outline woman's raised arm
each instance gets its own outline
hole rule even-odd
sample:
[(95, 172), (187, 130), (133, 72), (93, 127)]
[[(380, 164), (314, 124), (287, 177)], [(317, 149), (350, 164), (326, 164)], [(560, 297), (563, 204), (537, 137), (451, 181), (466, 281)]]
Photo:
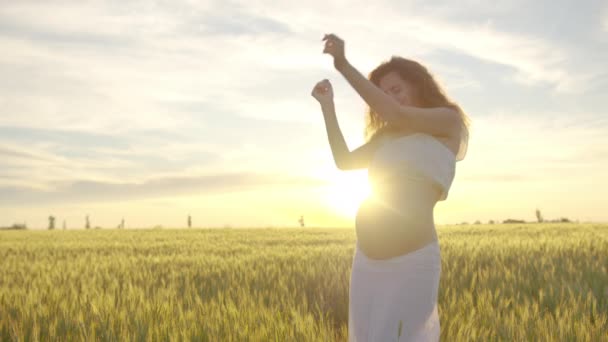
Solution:
[(359, 169), (368, 167), (372, 156), (377, 146), (376, 141), (379, 139), (374, 139), (363, 145), (351, 152), (348, 148), (338, 123), (333, 100), (333, 91), (328, 80), (324, 80), (316, 84), (311, 95), (317, 99), (321, 105), (327, 132), (328, 139), (335, 163), (338, 169), (343, 170)]
[(344, 77), (366, 103), (391, 126), (399, 128), (404, 128), (437, 136), (450, 136), (460, 131), (460, 115), (455, 109), (446, 107), (422, 108), (411, 106), (403, 106), (365, 77), (346, 59), (344, 41), (333, 34), (328, 34), (322, 39), (326, 41), (323, 52), (331, 55), (334, 59), (334, 66)]

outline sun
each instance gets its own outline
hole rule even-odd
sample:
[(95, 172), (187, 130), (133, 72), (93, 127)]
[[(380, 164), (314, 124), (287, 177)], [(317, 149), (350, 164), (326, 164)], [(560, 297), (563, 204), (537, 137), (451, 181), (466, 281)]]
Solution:
[(330, 179), (330, 184), (325, 190), (324, 200), (329, 207), (338, 215), (347, 218), (354, 218), (362, 201), (369, 196), (371, 192), (367, 177), (367, 170), (362, 171), (345, 171), (333, 172), (328, 175)]

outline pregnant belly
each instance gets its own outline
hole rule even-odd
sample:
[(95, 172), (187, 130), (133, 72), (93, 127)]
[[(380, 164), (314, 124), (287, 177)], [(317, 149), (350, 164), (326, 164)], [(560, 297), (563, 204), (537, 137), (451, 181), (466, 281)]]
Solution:
[(374, 259), (386, 259), (412, 252), (437, 239), (433, 217), (434, 199), (425, 199), (421, 196), (410, 196), (399, 198), (387, 196), (381, 198), (370, 196), (360, 205), (355, 221), (358, 244), (364, 254), (368, 257)]

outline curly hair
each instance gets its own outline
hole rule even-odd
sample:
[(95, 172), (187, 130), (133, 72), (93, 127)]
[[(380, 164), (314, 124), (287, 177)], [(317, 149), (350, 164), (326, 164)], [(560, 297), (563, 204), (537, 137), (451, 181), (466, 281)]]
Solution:
[[(382, 63), (369, 74), (369, 80), (378, 87), (380, 82), (384, 76), (393, 71), (396, 71), (400, 78), (411, 84), (414, 90), (414, 95), (416, 106), (427, 108), (436, 107), (448, 107), (454, 109), (460, 114), (461, 120), (460, 145), (457, 155), (457, 160), (462, 160), (466, 154), (468, 144), (470, 120), (457, 103), (448, 99), (444, 92), (427, 69), (418, 62), (397, 56), (393, 56), (390, 60)], [(386, 123), (373, 109), (368, 106), (365, 117), (365, 128), (364, 133), (366, 141), (370, 141), (377, 135), (386, 130), (390, 130)]]

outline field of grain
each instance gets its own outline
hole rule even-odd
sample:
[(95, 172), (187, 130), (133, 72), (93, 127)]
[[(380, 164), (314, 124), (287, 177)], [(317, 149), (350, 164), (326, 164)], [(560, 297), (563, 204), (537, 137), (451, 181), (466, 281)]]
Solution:
[[(211, 341), (347, 341), (349, 279), (355, 243), (354, 229), (200, 229), (0, 231), (0, 340), (188, 340)], [(608, 224), (515, 224), (442, 226), (438, 228), (442, 259), (439, 305), (442, 340), (505, 340), (608, 341)]]

